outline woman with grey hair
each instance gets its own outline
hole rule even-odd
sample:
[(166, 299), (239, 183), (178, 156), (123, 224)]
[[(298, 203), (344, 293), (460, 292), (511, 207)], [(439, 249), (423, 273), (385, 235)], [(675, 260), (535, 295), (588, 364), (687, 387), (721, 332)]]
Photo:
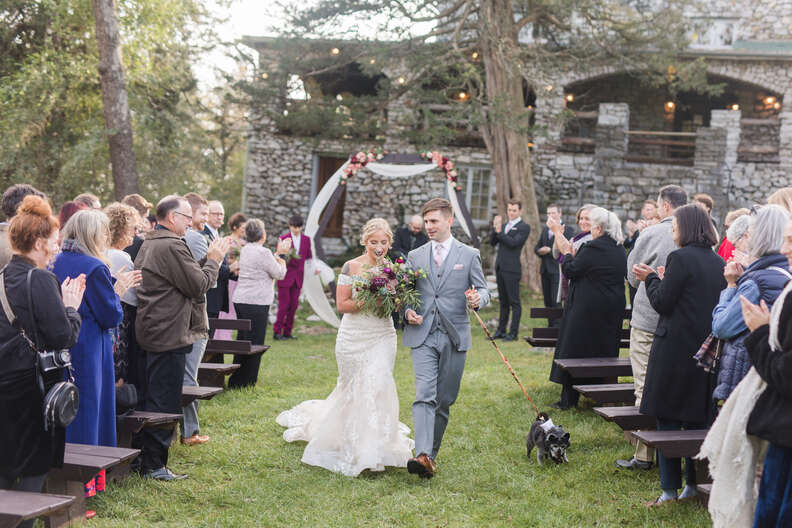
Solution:
[[(601, 357), (619, 357), (620, 332), (624, 315), (625, 297), (626, 253), (620, 243), (623, 239), (620, 223), (616, 215), (604, 209), (597, 207), (589, 210), (591, 241), (582, 245), (574, 255), (570, 244), (564, 239), (560, 247), (568, 247), (562, 263), (562, 273), (570, 279), (569, 290), (563, 315), (554, 359)], [(572, 388), (572, 379), (554, 363), (550, 375), (550, 380), (562, 385), (561, 400), (552, 406), (562, 409), (576, 407), (580, 394)], [(559, 222), (549, 219), (548, 224), (557, 240), (563, 238), (563, 227)], [(592, 378), (583, 381), (589, 383), (601, 383), (599, 379)]]
[(725, 340), (724, 346), (718, 370), (718, 383), (712, 395), (715, 400), (726, 400), (751, 367), (750, 359), (743, 342), (749, 331), (744, 321), (740, 299), (744, 297), (753, 304), (758, 304), (763, 300), (770, 308), (791, 277), (787, 257), (780, 253), (784, 228), (790, 217), (785, 209), (777, 205), (765, 205), (754, 215), (740, 217), (730, 226), (727, 236), (739, 250), (739, 244), (744, 244), (749, 265), (745, 268), (738, 260), (729, 261), (723, 273), (728, 287), (720, 294), (720, 301), (713, 311), (712, 333), (715, 337)]
[(756, 218), (754, 214), (740, 216), (734, 220), (727, 230), (726, 235), (726, 239), (733, 247), (731, 252), (728, 258), (724, 258), (725, 261), (734, 260), (746, 267), (751, 263), (747, 261), (748, 257), (749, 247), (750, 229)]
[[(251, 331), (238, 331), (237, 340), (249, 340), (254, 345), (264, 345), (270, 305), (274, 299), (274, 281), (283, 279), (286, 273), (286, 263), (282, 257), (289, 252), (288, 243), (282, 240), (278, 243), (274, 256), (271, 250), (265, 247), (266, 233), (263, 221), (254, 218), (247, 221), (244, 231), (244, 239), (247, 243), (240, 249), (238, 281), (232, 300), (238, 318), (251, 320)], [(256, 385), (261, 355), (252, 356), (242, 355), (234, 355), (234, 363), (240, 364), (240, 368), (233, 373), (228, 382), (229, 388), (238, 388)]]

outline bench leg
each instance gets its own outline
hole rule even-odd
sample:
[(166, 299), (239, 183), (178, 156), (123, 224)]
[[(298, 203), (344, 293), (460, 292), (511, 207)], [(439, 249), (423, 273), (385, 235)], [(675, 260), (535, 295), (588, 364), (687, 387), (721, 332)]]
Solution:
[(48, 479), (46, 485), (46, 493), (75, 496), (75, 500), (68, 509), (57, 512), (47, 517), (45, 523), (46, 528), (58, 528), (83, 523), (86, 519), (86, 511), (84, 483), (76, 481), (67, 481)]
[(224, 374), (212, 371), (210, 372), (203, 372), (199, 371), (198, 381), (200, 386), (213, 387), (225, 388), (225, 376)]

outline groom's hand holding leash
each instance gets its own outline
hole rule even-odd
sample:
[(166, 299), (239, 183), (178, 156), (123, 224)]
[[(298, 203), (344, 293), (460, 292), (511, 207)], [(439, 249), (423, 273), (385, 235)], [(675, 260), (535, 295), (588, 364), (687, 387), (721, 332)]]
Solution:
[(405, 311), (405, 316), (407, 320), (408, 324), (417, 325), (421, 325), (423, 321), (423, 317), (415, 312), (414, 310), (410, 309)]
[(480, 307), (481, 298), (479, 294), (476, 289), (472, 288), (466, 291), (465, 294), (467, 299), (468, 305), (471, 309), (476, 310)]

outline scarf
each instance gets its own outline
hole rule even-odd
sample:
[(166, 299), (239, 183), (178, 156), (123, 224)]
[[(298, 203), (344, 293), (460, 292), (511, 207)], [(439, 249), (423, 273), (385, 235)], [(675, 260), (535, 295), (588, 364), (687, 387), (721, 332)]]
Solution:
[(93, 256), (88, 250), (85, 246), (75, 239), (66, 239), (62, 242), (61, 249), (64, 252), (71, 252), (78, 253), (90, 256)]

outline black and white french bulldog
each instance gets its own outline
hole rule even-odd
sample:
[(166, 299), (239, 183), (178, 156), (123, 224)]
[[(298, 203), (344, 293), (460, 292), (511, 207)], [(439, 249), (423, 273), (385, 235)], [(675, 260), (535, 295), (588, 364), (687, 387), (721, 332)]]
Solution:
[(566, 454), (566, 450), (570, 444), (570, 435), (559, 425), (555, 425), (545, 412), (541, 412), (533, 423), (527, 436), (526, 443), (528, 456), (535, 445), (537, 448), (537, 458), (540, 465), (542, 465), (544, 459), (549, 458), (558, 464), (568, 461)]

